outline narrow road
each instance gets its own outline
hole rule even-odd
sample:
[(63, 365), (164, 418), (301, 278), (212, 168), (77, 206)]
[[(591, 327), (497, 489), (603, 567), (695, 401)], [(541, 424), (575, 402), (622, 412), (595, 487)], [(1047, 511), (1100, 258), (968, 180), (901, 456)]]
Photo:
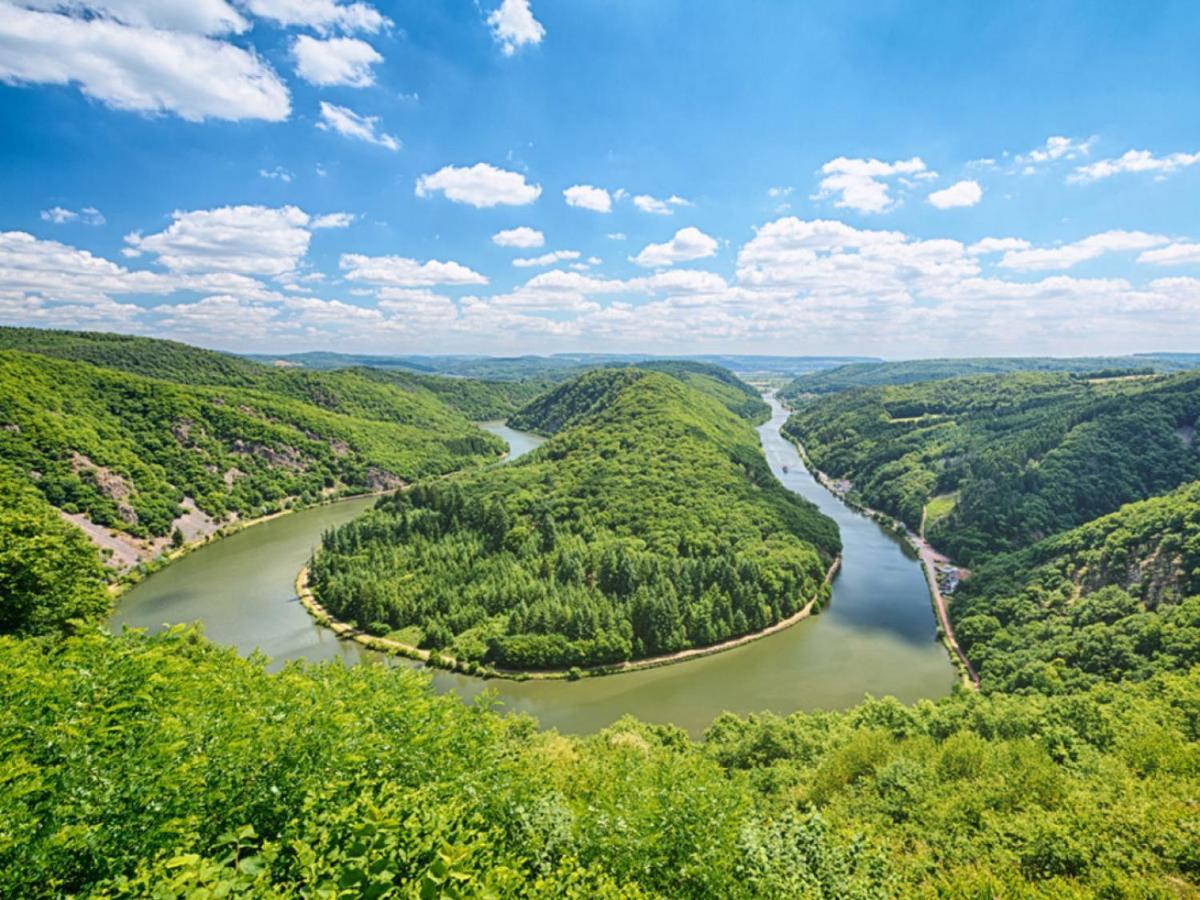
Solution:
[(921, 536), (908, 532), (908, 537), (918, 553), (924, 569), (946, 644), (953, 651), (964, 667), (974, 687), (978, 689), (980, 685), (979, 676), (957, 641), (954, 631), (949, 619), (945, 601), (937, 581), (937, 564), (949, 562), (945, 556), (939, 553)]

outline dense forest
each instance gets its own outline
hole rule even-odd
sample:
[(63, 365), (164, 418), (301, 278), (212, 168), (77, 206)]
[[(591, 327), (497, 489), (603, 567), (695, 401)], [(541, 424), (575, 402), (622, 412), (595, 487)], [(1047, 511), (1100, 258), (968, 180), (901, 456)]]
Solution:
[(513, 670), (607, 664), (710, 644), (771, 625), (826, 595), (825, 572), (840, 548), (835, 525), (807, 503), (781, 487), (768, 470), (753, 429), (715, 398), (664, 374), (639, 368), (598, 369), (560, 387), (513, 417), (513, 424), (556, 435), (537, 451), (508, 466), (422, 484), (381, 501), (371, 513), (326, 535), (310, 572), (317, 599), (338, 618), (467, 660)]
[(1141, 354), (1115, 357), (1017, 357), (929, 359), (888, 362), (855, 363), (805, 374), (797, 378), (780, 391), (781, 398), (788, 402), (796, 402), (807, 395), (835, 393), (854, 389), (918, 383), (959, 377), (1027, 372), (1058, 372), (1082, 375), (1099, 375), (1167, 373), (1200, 368), (1200, 356), (1192, 354)]
[(1160, 494), (1200, 477), (1200, 447), (1194, 438), (1200, 411), (1200, 375), (1088, 378), (1059, 374), (1020, 373), (857, 390), (800, 403), (784, 430), (802, 443), (816, 466), (834, 476), (851, 480), (855, 493), (871, 506), (886, 511), (918, 529), (927, 503), (940, 498), (926, 532), (936, 545), (970, 566), (997, 552), (1023, 547), (1118, 509), (1120, 505)]
[(1104, 680), (1145, 679), (1162, 670), (1186, 671), (1200, 663), (1200, 480), (1165, 495), (1125, 506), (1116, 512), (1016, 552), (991, 558), (956, 592), (951, 609), (957, 636), (989, 690), (1056, 693), (1083, 688)]
[(401, 668), (295, 665), (276, 675), (181, 628), (155, 638), (84, 633), (64, 639), (0, 639), (0, 678), (6, 687), (0, 711), (0, 896), (201, 896), (794, 897), (857, 898), (899, 896), (1186, 897), (1200, 878), (1195, 796), (1200, 787), (1200, 680), (1163, 673), (1143, 682), (1057, 696), (959, 695), (910, 707), (874, 699), (845, 712), (717, 719), (699, 744), (678, 729), (623, 720), (587, 739), (537, 731), (535, 722), (432, 695), (420, 676)]

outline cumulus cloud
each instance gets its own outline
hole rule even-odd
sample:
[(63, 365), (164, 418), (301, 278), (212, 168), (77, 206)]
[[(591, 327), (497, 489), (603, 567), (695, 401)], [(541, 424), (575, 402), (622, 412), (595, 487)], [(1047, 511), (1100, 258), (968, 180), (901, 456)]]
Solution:
[(534, 202), (542, 192), (540, 185), (530, 185), (522, 174), (498, 168), (486, 163), (478, 163), (469, 167), (446, 166), (434, 173), (420, 176), (416, 183), (415, 195), (422, 198), (441, 191), (450, 200), (480, 208), (488, 208), (500, 205), (527, 205)]
[(380, 120), (379, 116), (362, 116), (347, 108), (321, 100), (320, 109), (321, 120), (316, 124), (319, 129), (338, 133), (344, 136), (378, 145), (394, 151), (400, 149), (401, 143), (398, 138), (379, 130)]
[(569, 187), (562, 192), (568, 206), (581, 208), (601, 213), (609, 213), (612, 208), (612, 198), (606, 189), (593, 186), (580, 184)]
[(259, 169), (259, 176), (271, 180), (278, 180), (289, 184), (293, 179), (293, 173), (281, 166), (277, 166), (272, 169)]
[(1025, 271), (1065, 269), (1111, 252), (1124, 252), (1142, 250), (1159, 246), (1168, 242), (1168, 238), (1139, 231), (1112, 230), (1087, 237), (1075, 242), (1048, 248), (1017, 249), (1006, 252), (999, 263), (1001, 267)]
[(689, 226), (676, 232), (670, 241), (660, 244), (649, 244), (638, 254), (630, 259), (636, 264), (643, 267), (663, 267), (712, 256), (717, 252), (718, 244), (716, 240), (695, 227)]
[(545, 240), (544, 235), (541, 231), (525, 226), (499, 231), (492, 236), (492, 242), (498, 246), (527, 249), (544, 246)]
[(342, 37), (320, 40), (307, 35), (299, 35), (292, 44), (292, 54), (295, 60), (297, 74), (309, 83), (320, 86), (368, 87), (375, 82), (371, 66), (384, 58), (368, 43), (359, 39)]
[(512, 264), (517, 267), (540, 267), (552, 265), (558, 262), (579, 259), (581, 255), (579, 251), (569, 250), (547, 252), (537, 257), (527, 258), (517, 258), (512, 260)]
[(1071, 161), (1088, 155), (1097, 140), (1095, 136), (1085, 139), (1079, 139), (1062, 136), (1050, 136), (1043, 145), (1023, 154), (1015, 156), (1015, 163), (1022, 168), (1025, 174), (1032, 174), (1047, 165), (1061, 160)]
[(487, 24), (491, 27), (493, 36), (506, 56), (512, 56), (522, 45), (539, 45), (545, 35), (545, 30), (542, 24), (534, 18), (529, 0), (503, 0), (500, 6), (493, 10), (487, 17)]
[[(200, 34), (133, 25), (98, 16), (84, 5), (67, 7), (86, 15), (72, 15), (38, 11), (4, 4), (0, 22), (0, 80), (15, 84), (75, 84), (86, 95), (114, 108), (147, 113), (173, 113), (189, 121), (259, 119), (279, 122), (290, 114), (290, 93), (274, 71), (254, 51)], [(201, 11), (197, 24), (216, 28), (221, 20)], [(140, 19), (148, 24), (161, 24), (163, 16), (148, 12)], [(131, 10), (133, 3), (112, 4)], [(228, 27), (240, 28), (240, 17)], [(174, 10), (180, 4), (170, 3), (167, 8)]]
[(1178, 242), (1158, 249), (1148, 250), (1141, 253), (1136, 260), (1140, 263), (1147, 263), (1157, 265), (1181, 265), (1200, 264), (1200, 243)]
[(98, 226), (106, 224), (106, 218), (97, 208), (88, 206), (76, 211), (57, 206), (50, 209), (40, 211), (40, 220), (58, 224), (65, 224), (71, 222), (78, 222), (85, 225)]
[(429, 287), (437, 285), (483, 285), (489, 282), (484, 276), (457, 262), (432, 260), (422, 263), (413, 259), (396, 256), (369, 256), (358, 254), (342, 254), (338, 264), (348, 280), (383, 286), (407, 288), (412, 287)]
[(243, 32), (249, 28), (249, 22), (225, 0), (158, 0), (150, 4), (143, 0), (14, 0), (15, 5), (46, 11), (80, 12), (90, 17), (109, 19), (139, 28), (155, 28), (206, 35), (215, 35)]
[(1149, 151), (1130, 150), (1118, 158), (1101, 160), (1078, 168), (1067, 178), (1070, 183), (1087, 183), (1125, 173), (1153, 173), (1160, 179), (1178, 170), (1200, 163), (1200, 152), (1192, 153), (1177, 152), (1164, 156), (1155, 156)]
[(315, 230), (320, 229), (338, 229), (348, 227), (356, 218), (354, 214), (343, 212), (336, 212), (313, 217), (309, 223), (309, 227)]
[(895, 206), (895, 199), (890, 195), (888, 179), (906, 175), (917, 176), (929, 173), (925, 163), (918, 157), (889, 163), (874, 159), (854, 159), (839, 157), (824, 164), (821, 170), (822, 176), (815, 199), (837, 198), (834, 205), (838, 207), (849, 208), (866, 213), (882, 213)]
[(988, 255), (1014, 250), (1021, 250), (1028, 249), (1031, 245), (1027, 240), (1016, 238), (1002, 238), (988, 237), (980, 240), (968, 247), (968, 253), (973, 256)]
[(314, 218), (295, 206), (277, 208), (243, 205), (173, 213), (171, 226), (158, 233), (144, 236), (136, 232), (126, 236), (125, 240), (132, 255), (154, 254), (160, 263), (173, 272), (238, 273), (252, 275), (280, 276), (294, 271), (307, 252), (312, 228), (341, 227), (350, 221), (343, 212)]
[(979, 184), (973, 180), (962, 180), (944, 189), (930, 193), (926, 199), (929, 203), (939, 209), (975, 206), (982, 198), (982, 190)]
[(643, 195), (633, 196), (633, 202), (636, 208), (645, 213), (660, 215), (672, 215), (675, 207), (689, 207), (693, 205), (690, 201), (674, 194), (665, 200), (661, 200), (650, 195)]
[(348, 32), (360, 32), (375, 33), (390, 25), (390, 21), (369, 4), (358, 2), (343, 4), (330, 0), (242, 0), (245, 7), (256, 16), (272, 20), (280, 25), (309, 27), (323, 33), (333, 29)]

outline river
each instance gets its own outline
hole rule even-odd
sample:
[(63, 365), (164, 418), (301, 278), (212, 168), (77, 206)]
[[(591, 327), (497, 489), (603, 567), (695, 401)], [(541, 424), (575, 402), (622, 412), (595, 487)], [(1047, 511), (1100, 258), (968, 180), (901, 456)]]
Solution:
[[(739, 713), (845, 708), (867, 695), (892, 695), (906, 702), (947, 694), (957, 677), (945, 651), (936, 640), (936, 623), (921, 567), (907, 546), (870, 520), (850, 510), (816, 482), (804, 467), (795, 448), (778, 433), (787, 413), (772, 398), (773, 418), (757, 430), (772, 470), (788, 488), (810, 500), (839, 524), (843, 543), (843, 563), (827, 610), (782, 632), (726, 652), (672, 666), (574, 682), (482, 680), (435, 670), (431, 674), (435, 690), (456, 692), (467, 701), (490, 691), (503, 709), (529, 712), (546, 726), (573, 733), (592, 733), (627, 713), (651, 722), (675, 723), (697, 736), (723, 710)], [(166, 623), (203, 621), (206, 634), (217, 643), (234, 645), (245, 654), (261, 648), (276, 667), (289, 660), (381, 661), (381, 657), (314, 625), (294, 595), (293, 580), (325, 529), (349, 520), (374, 501), (355, 499), (288, 515), (254, 527), (200, 549), (155, 574), (124, 596), (112, 620), (114, 630), (126, 625), (154, 630)], [(509, 441), (511, 460), (536, 447), (541, 439), (490, 421), (482, 426)]]

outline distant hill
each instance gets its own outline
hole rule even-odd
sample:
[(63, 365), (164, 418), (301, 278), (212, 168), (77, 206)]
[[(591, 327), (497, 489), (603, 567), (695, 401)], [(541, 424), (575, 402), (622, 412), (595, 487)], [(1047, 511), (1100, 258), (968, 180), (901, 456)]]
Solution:
[(534, 378), (562, 380), (577, 374), (584, 369), (612, 365), (629, 365), (658, 360), (700, 362), (738, 372), (795, 375), (853, 363), (875, 361), (870, 357), (792, 356), (707, 354), (664, 357), (652, 354), (563, 353), (544, 356), (530, 355), (507, 357), (460, 355), (408, 355), (394, 356), (345, 354), (326, 352), (310, 352), (283, 355), (251, 354), (246, 357), (268, 365), (301, 367), (315, 369), (331, 369), (361, 366), (487, 379), (512, 379)]
[(1056, 358), (1049, 357), (932, 359), (889, 362), (859, 363), (816, 371), (798, 378), (779, 392), (782, 399), (790, 401), (807, 394), (824, 394), (859, 388), (907, 384), (973, 375), (1002, 374), (1021, 371), (1113, 374), (1121, 372), (1171, 372), (1200, 367), (1200, 355), (1186, 354), (1140, 354), (1131, 356)]
[(605, 406), (630, 384), (652, 371), (663, 372), (715, 399), (732, 412), (756, 425), (769, 418), (770, 409), (754, 390), (728, 371), (712, 365), (688, 361), (653, 361), (630, 366), (610, 365), (589, 371), (553, 388), (513, 414), (508, 421), (513, 428), (550, 435), (575, 425)]

